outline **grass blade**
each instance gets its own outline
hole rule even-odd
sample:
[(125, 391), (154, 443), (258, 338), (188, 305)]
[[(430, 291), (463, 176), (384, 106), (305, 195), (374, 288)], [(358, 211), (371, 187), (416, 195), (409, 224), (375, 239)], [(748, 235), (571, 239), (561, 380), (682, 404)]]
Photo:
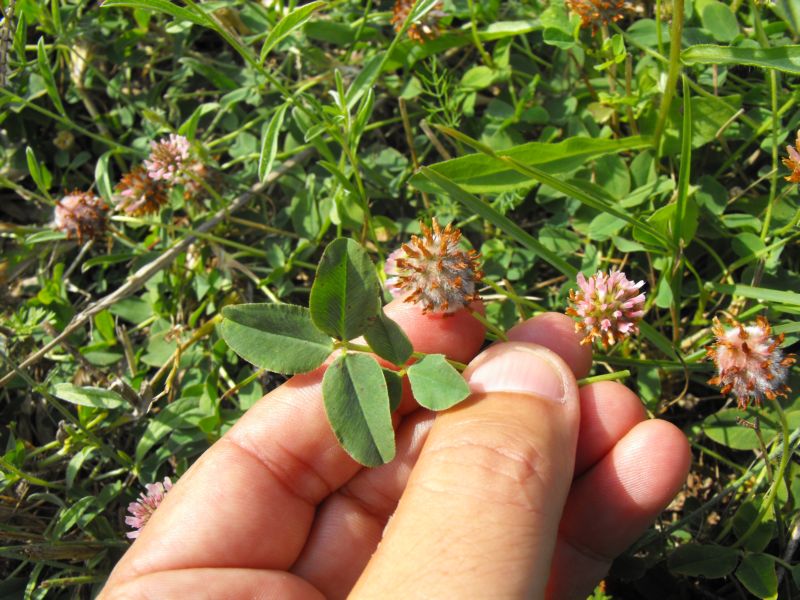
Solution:
[(510, 237), (522, 245), (533, 251), (570, 279), (577, 275), (578, 269), (574, 267), (555, 253), (546, 248), (537, 240), (509, 219), (473, 195), (466, 192), (448, 178), (427, 167), (421, 167), (420, 172), (442, 190), (466, 207), (469, 211), (474, 212), (500, 229)]

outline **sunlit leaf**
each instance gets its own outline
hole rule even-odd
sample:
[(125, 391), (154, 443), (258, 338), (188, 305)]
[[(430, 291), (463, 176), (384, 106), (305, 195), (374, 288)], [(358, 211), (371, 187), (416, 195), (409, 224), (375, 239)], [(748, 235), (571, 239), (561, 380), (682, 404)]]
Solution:
[(308, 308), (285, 304), (245, 304), (225, 307), (222, 312), (224, 318), (218, 327), (220, 334), (232, 349), (243, 358), (258, 367), (281, 373), (300, 373), (310, 371), (321, 365), (333, 350), (332, 340), (314, 326)]

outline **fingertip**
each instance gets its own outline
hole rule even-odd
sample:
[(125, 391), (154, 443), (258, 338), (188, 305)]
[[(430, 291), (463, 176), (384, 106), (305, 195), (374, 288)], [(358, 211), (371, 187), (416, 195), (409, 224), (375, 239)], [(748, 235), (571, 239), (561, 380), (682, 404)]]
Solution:
[(600, 460), (635, 426), (646, 419), (646, 412), (642, 403), (637, 395), (621, 383), (613, 381), (604, 381), (586, 385), (580, 388), (581, 419), (576, 461), (575, 473), (577, 477)]
[[(682, 431), (670, 422), (660, 419), (650, 419), (639, 424), (633, 428), (626, 438), (630, 438), (629, 452), (632, 460), (637, 453), (651, 456), (642, 462), (649, 463), (648, 473), (651, 480), (646, 486), (634, 482), (635, 476), (627, 477), (627, 492), (643, 511), (649, 510), (655, 517), (683, 486), (690, 468), (692, 457), (690, 444)], [(652, 477), (652, 473), (659, 473), (659, 477)]]
[(561, 525), (562, 534), (574, 543), (592, 550), (596, 555), (611, 557), (621, 552), (636, 539), (669, 503), (684, 484), (691, 463), (691, 453), (687, 439), (679, 429), (667, 421), (652, 419), (638, 423), (618, 442), (605, 457), (574, 482)]
[(534, 343), (548, 348), (558, 354), (570, 367), (577, 378), (585, 377), (590, 371), (592, 360), (592, 351), (590, 346), (581, 344), (581, 335), (575, 331), (574, 322), (566, 315), (552, 312), (548, 312), (536, 316), (514, 326), (508, 333), (508, 341), (521, 341)]

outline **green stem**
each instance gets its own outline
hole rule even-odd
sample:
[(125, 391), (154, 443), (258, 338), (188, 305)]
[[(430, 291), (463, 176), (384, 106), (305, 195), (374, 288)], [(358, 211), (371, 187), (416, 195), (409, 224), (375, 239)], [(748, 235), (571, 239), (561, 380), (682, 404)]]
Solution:
[(613, 381), (627, 378), (631, 376), (631, 372), (628, 370), (623, 370), (621, 371), (613, 372), (600, 375), (592, 376), (579, 379), (577, 381), (579, 387), (602, 381)]
[[(374, 352), (369, 345), (355, 343), (351, 341), (334, 341), (334, 351), (338, 349), (349, 350), (366, 353), (374, 354)], [(469, 365), (450, 359), (446, 358), (447, 362), (458, 370), (463, 372), (467, 367)], [(421, 352), (413, 352), (412, 357), (418, 360), (427, 356), (428, 354)], [(399, 372), (404, 375), (404, 370)]]
[(63, 489), (64, 486), (46, 481), (32, 475), (26, 473), (17, 468), (2, 457), (0, 457), (0, 466), (6, 471), (15, 475), (19, 478), (24, 480), (31, 484), (47, 488), (54, 488)]
[[(763, 501), (757, 517), (733, 546), (735, 548), (741, 546), (758, 528), (769, 511), (777, 512), (776, 499), (781, 483), (784, 479), (786, 469), (789, 463), (792, 454), (789, 447), (789, 427), (785, 412), (777, 400), (773, 400), (772, 402), (778, 414), (781, 426), (782, 448), (782, 453), (779, 465), (771, 484)], [(770, 459), (769, 455), (765, 453), (764, 458), (765, 466)]]
[(471, 34), (473, 42), (483, 61), (489, 68), (495, 68), (492, 59), (486, 51), (478, 35), (476, 20), (475, 16), (473, 0), (468, 0), (468, 6), (470, 14), (470, 18)]
[(655, 19), (656, 25), (657, 45), (659, 53), (662, 55), (664, 54), (663, 40), (662, 27), (662, 0), (656, 0), (656, 10)]
[(673, 0), (673, 10), (670, 43), (669, 69), (665, 90), (660, 108), (654, 135), (654, 146), (658, 155), (660, 156), (660, 141), (663, 134), (677, 82), (682, 68), (680, 58), (682, 33), (684, 16), (684, 0)]
[(500, 340), (504, 342), (509, 340), (505, 332), (487, 320), (484, 315), (483, 315), (477, 311), (470, 309), (470, 314), (483, 325), (486, 329), (494, 334)]
[[(773, 208), (776, 202), (778, 179), (778, 129), (779, 125), (778, 114), (778, 93), (777, 72), (773, 69), (769, 69), (766, 74), (770, 89), (771, 129), (771, 149), (772, 171), (770, 179), (770, 193), (760, 237), (764, 241), (767, 237), (772, 218)], [(750, 0), (750, 7), (753, 15), (756, 34), (758, 41), (762, 48), (769, 48), (769, 41), (763, 26), (759, 10), (754, 1)]]

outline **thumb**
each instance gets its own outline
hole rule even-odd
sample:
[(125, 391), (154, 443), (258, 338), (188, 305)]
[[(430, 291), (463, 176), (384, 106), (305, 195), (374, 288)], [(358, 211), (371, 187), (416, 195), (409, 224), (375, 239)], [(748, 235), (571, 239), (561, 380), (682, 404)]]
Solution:
[(519, 341), (494, 345), (473, 360), (464, 374), (474, 394), (465, 402), (437, 417), (382, 541), (353, 592), (354, 597), (543, 597), (561, 515), (572, 480), (579, 421), (578, 388), (572, 371), (557, 354), (541, 346)]

